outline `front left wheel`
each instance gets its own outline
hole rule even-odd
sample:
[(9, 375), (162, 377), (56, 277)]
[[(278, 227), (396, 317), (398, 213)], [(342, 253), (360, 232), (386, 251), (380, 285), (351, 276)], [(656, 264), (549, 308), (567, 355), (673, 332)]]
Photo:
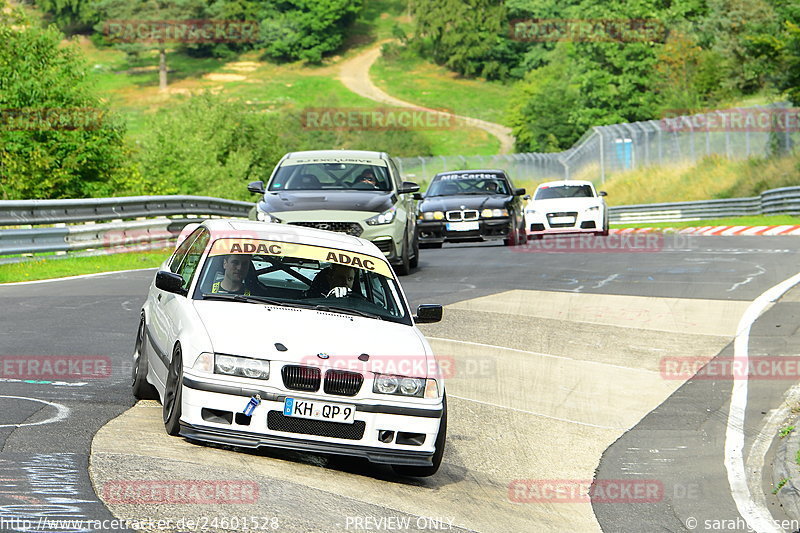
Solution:
[(166, 432), (170, 435), (175, 436), (179, 434), (182, 402), (182, 385), (183, 375), (182, 354), (180, 345), (177, 345), (174, 350), (173, 357), (168, 370), (167, 381), (164, 394), (163, 407), (163, 419)]
[(403, 249), (401, 255), (401, 261), (399, 265), (394, 266), (395, 270), (398, 275), (402, 276), (409, 275), (411, 267), (410, 262), (410, 254), (409, 247), (408, 234), (407, 229), (404, 235), (403, 245)]

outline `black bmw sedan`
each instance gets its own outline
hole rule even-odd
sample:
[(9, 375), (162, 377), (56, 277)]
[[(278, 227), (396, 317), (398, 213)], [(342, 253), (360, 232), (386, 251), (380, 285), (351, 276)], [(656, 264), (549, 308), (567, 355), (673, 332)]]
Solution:
[(527, 193), (524, 188), (514, 188), (510, 179), (503, 170), (462, 170), (439, 173), (435, 176), (426, 193), (420, 197), (421, 201), (418, 206), (417, 227), (420, 247), (441, 247), (444, 242), (470, 242), (502, 239), (505, 245), (521, 244), (527, 241), (524, 225), (524, 209), (521, 198)]

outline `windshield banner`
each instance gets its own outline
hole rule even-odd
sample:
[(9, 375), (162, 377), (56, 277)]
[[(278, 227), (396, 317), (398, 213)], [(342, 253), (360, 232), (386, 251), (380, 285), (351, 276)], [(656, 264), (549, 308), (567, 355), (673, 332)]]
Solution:
[(275, 241), (237, 238), (226, 238), (215, 240), (208, 255), (213, 256), (239, 254), (255, 254), (297, 258), (341, 264), (380, 274), (388, 278), (394, 278), (391, 269), (385, 260), (369, 255), (327, 247)]

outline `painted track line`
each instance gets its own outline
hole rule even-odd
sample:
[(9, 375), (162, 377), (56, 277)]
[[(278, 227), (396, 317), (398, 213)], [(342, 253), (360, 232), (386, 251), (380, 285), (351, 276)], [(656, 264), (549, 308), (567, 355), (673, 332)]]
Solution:
[[(739, 376), (734, 373), (725, 442), (725, 464), (732, 496), (739, 512), (752, 530), (762, 533), (782, 532), (776, 525), (762, 495), (755, 501), (752, 496), (748, 483), (744, 461), (744, 424), (748, 391), (748, 376)], [(749, 368), (749, 355), (748, 351), (749, 335), (752, 325), (767, 308), (789, 290), (800, 282), (800, 272), (792, 277), (770, 288), (752, 302), (740, 320), (734, 343), (734, 360), (744, 360), (743, 368)], [(755, 447), (764, 438), (759, 433), (754, 444), (754, 451), (767, 452), (763, 446)], [(751, 455), (752, 459), (759, 463), (758, 459)], [(763, 455), (759, 461), (763, 465)]]
[(85, 274), (56, 278), (4, 283), (0, 283), (0, 287), (34, 284), (56, 282), (71, 280), (82, 279), (115, 274), (137, 272), (149, 270), (156, 270), (160, 267), (148, 267), (150, 268), (133, 269), (114, 271)]

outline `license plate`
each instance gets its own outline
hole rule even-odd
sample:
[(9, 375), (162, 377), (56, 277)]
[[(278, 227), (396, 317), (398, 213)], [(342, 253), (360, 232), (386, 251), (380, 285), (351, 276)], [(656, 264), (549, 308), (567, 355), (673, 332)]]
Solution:
[(283, 414), (287, 416), (307, 419), (329, 421), (352, 424), (355, 419), (355, 413), (356, 409), (354, 405), (346, 404), (323, 402), (319, 401), (294, 398), (286, 398), (284, 402)]
[(551, 217), (550, 220), (551, 223), (561, 224), (564, 223), (574, 223), (575, 221), (575, 217), (569, 216), (564, 216), (560, 217)]
[(468, 222), (451, 222), (446, 225), (448, 231), (467, 231), (478, 230), (480, 229), (479, 222), (475, 221), (470, 221)]

